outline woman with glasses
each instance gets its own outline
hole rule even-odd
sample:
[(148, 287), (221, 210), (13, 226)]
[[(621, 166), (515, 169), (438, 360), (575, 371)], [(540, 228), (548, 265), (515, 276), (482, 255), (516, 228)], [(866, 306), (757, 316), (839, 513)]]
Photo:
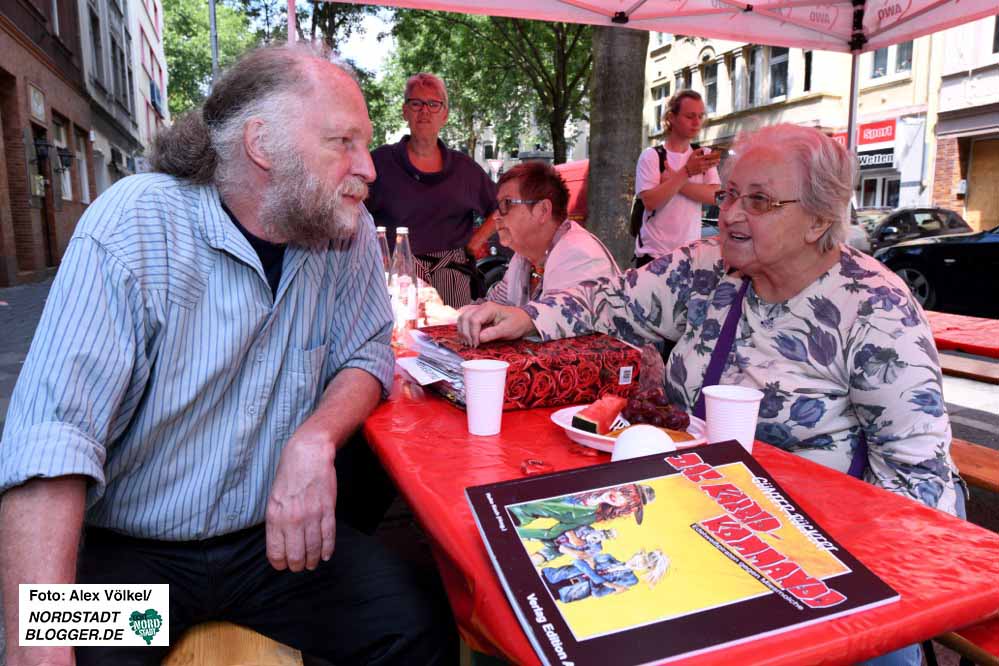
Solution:
[[(410, 133), (394, 144), (383, 145), (371, 153), (378, 177), (371, 186), (366, 205), (378, 225), (387, 227), (389, 242), (394, 245), (394, 228), (408, 226), (412, 250), (417, 259), (418, 276), (438, 290), (445, 304), (457, 308), (471, 302), (469, 255), (480, 255), (494, 229), (490, 216), (496, 208), (495, 186), (484, 171), (471, 157), (447, 147), (438, 135), (448, 118), (448, 96), (443, 81), (433, 74), (419, 73), (409, 78), (406, 84), (402, 113), (409, 126)], [(475, 219), (487, 220), (478, 230), (473, 230)]]
[(498, 211), (495, 217), (500, 243), (515, 252), (503, 279), (491, 287), (485, 299), (502, 304), (520, 306), (547, 293), (575, 286), (586, 280), (615, 276), (620, 272), (611, 254), (597, 238), (567, 216), (569, 191), (562, 177), (552, 166), (540, 161), (530, 161), (519, 164), (503, 174), (498, 183)]
[(932, 335), (922, 310), (902, 281), (882, 264), (842, 242), (854, 180), (855, 159), (836, 142), (814, 129), (780, 124), (739, 139), (726, 163), (722, 188), (718, 193), (720, 237), (687, 244), (639, 269), (543, 297), (519, 309), (487, 304), (462, 312), (458, 330), (470, 344), (537, 333), (547, 339), (599, 330), (639, 344), (662, 339), (677, 341), (667, 363), (665, 389), (670, 400), (699, 415), (703, 414), (702, 385), (737, 383), (763, 392), (756, 435), (759, 439), (949, 513), (963, 512), (963, 491), (949, 452), (951, 433), (941, 388), (941, 374)]

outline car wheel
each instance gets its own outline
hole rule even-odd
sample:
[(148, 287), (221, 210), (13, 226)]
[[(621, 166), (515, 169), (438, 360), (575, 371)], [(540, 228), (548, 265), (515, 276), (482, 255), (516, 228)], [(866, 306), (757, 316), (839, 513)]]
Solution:
[(909, 288), (913, 295), (924, 309), (932, 309), (936, 303), (936, 293), (926, 273), (921, 269), (914, 266), (901, 266), (893, 270), (899, 275)]

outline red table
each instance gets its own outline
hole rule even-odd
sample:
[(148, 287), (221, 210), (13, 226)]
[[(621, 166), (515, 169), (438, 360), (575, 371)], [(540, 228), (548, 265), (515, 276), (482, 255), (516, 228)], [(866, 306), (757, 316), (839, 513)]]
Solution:
[(956, 350), (993, 358), (999, 358), (999, 319), (990, 319), (930, 311), (926, 313), (938, 350)]
[[(757, 444), (753, 454), (784, 488), (828, 532), (901, 594), (900, 602), (676, 662), (689, 665), (746, 663), (774, 665), (850, 664), (999, 614), (999, 535), (910, 501), (764, 444)], [(435, 555), (463, 638), (476, 650), (500, 655), (514, 664), (538, 664), (538, 660), (514, 616), (491, 565), (464, 495), (465, 487), (519, 477), (524, 459), (542, 459), (558, 471), (608, 461), (608, 454), (586, 455), (592, 450), (577, 448), (549, 418), (552, 408), (504, 413), (502, 434), (490, 438), (467, 435), (465, 413), (415, 385), (397, 380), (392, 397), (372, 414), (363, 426), (366, 436), (433, 543)]]

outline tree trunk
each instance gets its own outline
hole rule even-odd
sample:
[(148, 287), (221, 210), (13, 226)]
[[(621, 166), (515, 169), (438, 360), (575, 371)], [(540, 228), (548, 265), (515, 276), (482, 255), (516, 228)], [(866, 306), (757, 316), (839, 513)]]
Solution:
[(562, 109), (555, 109), (550, 117), (549, 128), (552, 140), (553, 156), (553, 164), (561, 164), (566, 161), (567, 151), (567, 143), (565, 137), (565, 114), (560, 112)]
[(592, 48), (593, 59), (588, 189), (588, 229), (604, 241), (622, 268), (629, 266), (633, 254), (634, 240), (628, 229), (636, 163), (643, 146), (642, 135), (642, 110), (644, 98), (645, 72), (648, 37), (648, 31), (613, 27), (594, 27)]

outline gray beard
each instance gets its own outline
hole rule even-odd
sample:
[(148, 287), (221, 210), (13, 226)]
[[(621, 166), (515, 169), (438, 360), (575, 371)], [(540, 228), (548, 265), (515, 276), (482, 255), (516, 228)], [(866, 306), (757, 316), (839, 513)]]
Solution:
[(344, 205), (342, 196), (349, 195), (362, 199), (367, 196), (367, 185), (355, 176), (347, 176), (336, 189), (331, 191), (318, 177), (307, 171), (299, 155), (290, 155), (285, 159), (278, 159), (272, 173), (272, 181), (262, 197), (259, 221), (269, 233), (291, 244), (303, 246), (313, 246), (325, 244), (335, 240), (352, 238), (357, 230), (360, 205)]

